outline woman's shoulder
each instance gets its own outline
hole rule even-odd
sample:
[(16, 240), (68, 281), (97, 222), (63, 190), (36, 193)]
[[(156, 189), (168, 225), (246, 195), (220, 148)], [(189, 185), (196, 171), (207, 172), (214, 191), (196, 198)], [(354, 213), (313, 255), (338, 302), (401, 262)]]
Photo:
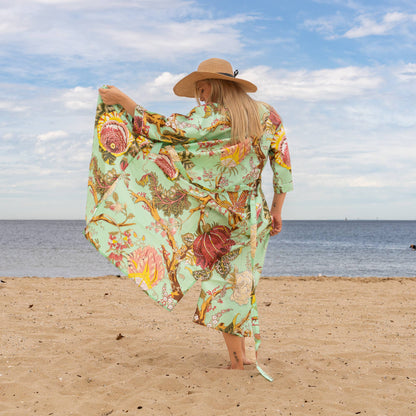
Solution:
[(213, 103), (211, 104), (203, 104), (196, 106), (190, 111), (189, 115), (194, 115), (199, 116), (205, 118), (207, 118), (214, 114), (220, 114), (222, 113), (220, 109), (218, 104)]
[(274, 125), (275, 124), (280, 124), (281, 122), (281, 118), (280, 116), (274, 108), (274, 107), (267, 103), (263, 102), (257, 101), (260, 115), (263, 120), (271, 119)]
[(266, 113), (276, 112), (276, 111), (273, 107), (273, 106), (265, 102), (259, 101), (257, 101), (258, 106), (260, 111), (264, 113), (268, 112)]

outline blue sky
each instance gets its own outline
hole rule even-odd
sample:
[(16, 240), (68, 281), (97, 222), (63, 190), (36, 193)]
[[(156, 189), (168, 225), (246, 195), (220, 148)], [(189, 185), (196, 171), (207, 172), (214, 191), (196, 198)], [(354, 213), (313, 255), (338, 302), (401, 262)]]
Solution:
[[(345, 1), (305, 0), (282, 1), (92, 0), (16, 0), (12, 2), (0, 0), (0, 147), (0, 219), (83, 219), (97, 90), (103, 84), (116, 84), (146, 108), (168, 115), (174, 112), (186, 113), (195, 105), (193, 100), (175, 97), (172, 92), (173, 84), (184, 75), (194, 70), (200, 61), (212, 57), (226, 58), (240, 71), (240, 76), (257, 84), (259, 89), (254, 98), (271, 103), (280, 114), (287, 130), (293, 165), (295, 191), (288, 195), (283, 215), (287, 219), (416, 219), (416, 45), (416, 3), (412, 0)], [(271, 196), (271, 172), (265, 171), (263, 181), (266, 195)]]

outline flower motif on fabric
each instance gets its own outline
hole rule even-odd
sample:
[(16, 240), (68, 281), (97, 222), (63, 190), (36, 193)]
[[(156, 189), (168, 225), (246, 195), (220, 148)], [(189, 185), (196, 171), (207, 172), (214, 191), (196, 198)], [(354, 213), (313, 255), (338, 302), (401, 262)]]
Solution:
[(144, 125), (144, 122), (143, 117), (137, 116), (136, 115), (133, 119), (133, 133), (134, 133), (139, 136), (145, 135), (148, 133), (149, 129), (149, 128)]
[(98, 160), (95, 156), (91, 159), (90, 168), (91, 175), (90, 173), (89, 183), (91, 192), (95, 200), (101, 199), (106, 192), (108, 191), (118, 178), (120, 176), (115, 169), (108, 170), (107, 172), (103, 172), (99, 167)]
[(233, 287), (233, 292), (230, 299), (240, 305), (244, 305), (249, 302), (252, 290), (253, 282), (253, 277), (251, 271), (246, 271), (235, 275), (235, 283)]
[(113, 112), (103, 114), (98, 121), (97, 130), (98, 141), (103, 150), (110, 153), (111, 155), (118, 156), (126, 152), (133, 141), (133, 137), (126, 124), (117, 112), (113, 111)]
[(240, 193), (236, 192), (227, 192), (228, 194), (229, 199), (232, 205), (231, 208), (234, 212), (241, 214), (245, 214), (244, 213), (246, 209), (249, 193), (247, 190)]
[(281, 166), (286, 168), (290, 170), (291, 168), (291, 164), (289, 150), (287, 140), (283, 126), (281, 126), (276, 132), (271, 142), (271, 146), (275, 151), (275, 161)]
[(164, 276), (165, 270), (162, 258), (155, 248), (150, 246), (149, 246), (139, 248), (128, 255), (128, 276), (135, 279), (136, 282), (142, 289), (147, 290), (155, 286)]
[(216, 149), (218, 145), (215, 141), (206, 141), (204, 142), (199, 142), (198, 145), (200, 150), (204, 152), (204, 151), (208, 152), (209, 156), (214, 156), (215, 154)]
[(174, 299), (172, 298), (172, 294), (167, 292), (167, 286), (165, 283), (162, 288), (162, 296), (158, 302), (159, 304), (169, 310), (172, 310), (174, 307), (176, 303)]
[(119, 231), (115, 231), (111, 233), (109, 233), (109, 237), (108, 242), (109, 250), (114, 250), (118, 252), (121, 252), (127, 248), (131, 247), (132, 245), (131, 234), (131, 230), (128, 230), (123, 232)]
[(114, 252), (111, 252), (108, 257), (114, 264), (117, 267), (119, 267), (123, 259), (123, 255), (122, 254), (118, 254)]
[(171, 179), (176, 179), (179, 173), (178, 170), (174, 164), (174, 163), (168, 155), (161, 154), (157, 154), (154, 160), (156, 164), (165, 174), (167, 176)]
[(212, 170), (208, 170), (204, 169), (203, 172), (203, 180), (206, 181), (211, 181), (215, 179), (214, 172)]
[(291, 164), (289, 150), (285, 130), (283, 126), (280, 118), (278, 114), (273, 110), (270, 113), (269, 120), (273, 126), (273, 136), (271, 140), (271, 146), (275, 152), (275, 161), (281, 166), (291, 170)]
[(238, 247), (238, 249), (231, 251), (228, 253), (222, 256), (215, 265), (215, 269), (220, 276), (224, 279), (226, 279), (231, 270), (231, 262), (237, 258), (241, 251)]
[(281, 124), (281, 119), (277, 112), (274, 110), (272, 110), (271, 109), (269, 118), (270, 120), (277, 129)]
[(168, 190), (166, 190), (159, 185), (156, 189), (152, 190), (153, 201), (152, 201), (157, 209), (161, 209), (166, 216), (170, 216), (172, 215), (177, 217), (183, 214), (184, 211), (190, 208), (191, 205), (188, 199), (187, 194), (184, 190), (179, 187), (174, 186)]
[(196, 260), (196, 265), (200, 266), (203, 268), (212, 268), (217, 261), (223, 256), (227, 254), (235, 243), (236, 242), (230, 239), (231, 231), (228, 227), (220, 225), (214, 226), (211, 228), (207, 224), (204, 228), (204, 232), (195, 239), (193, 245), (193, 249)]
[(229, 167), (234, 167), (241, 163), (243, 159), (247, 156), (251, 149), (251, 138), (247, 138), (244, 140), (240, 141), (236, 144), (229, 146), (224, 147), (221, 152), (221, 162), (222, 166)]
[[(277, 162), (288, 169), (291, 169), (291, 163), (289, 149), (287, 139), (285, 135), (281, 141), (280, 141), (278, 149), (279, 150), (280, 160), (278, 158)], [(284, 130), (282, 126), (283, 132)]]
[(172, 236), (176, 234), (177, 230), (181, 227), (181, 223), (178, 219), (171, 217), (165, 220), (161, 217), (159, 221), (152, 222), (150, 225), (146, 226), (146, 229), (151, 231), (152, 232), (160, 233), (161, 236), (165, 238), (167, 237), (166, 229), (168, 228)]

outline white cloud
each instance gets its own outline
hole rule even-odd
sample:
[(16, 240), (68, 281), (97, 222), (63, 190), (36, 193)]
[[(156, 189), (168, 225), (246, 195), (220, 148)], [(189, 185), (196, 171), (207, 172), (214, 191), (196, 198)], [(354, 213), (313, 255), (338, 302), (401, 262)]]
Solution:
[(30, 19), (25, 12), (23, 7), (19, 7), (18, 5), (12, 6), (8, 4), (7, 8), (0, 8), (0, 41), (2, 36), (9, 36), (27, 30), (30, 26)]
[(95, 106), (97, 97), (97, 92), (95, 88), (89, 87), (82, 87), (78, 86), (63, 93), (62, 97), (65, 107), (72, 110), (79, 110), (90, 109)]
[[(183, 21), (150, 22), (144, 22), (133, 30), (124, 30), (120, 28), (113, 30), (109, 27), (104, 35), (117, 46), (119, 50), (126, 53), (125, 59), (136, 59), (137, 56), (150, 58), (158, 60), (162, 59), (173, 59), (178, 56), (191, 55), (203, 52), (211, 54), (218, 54), (220, 45), (221, 54), (235, 54), (242, 50), (241, 33), (235, 26), (250, 21), (254, 17), (241, 15), (223, 19), (190, 19)], [(154, 16), (150, 20), (158, 18)]]
[(72, 7), (72, 8), (93, 9), (99, 7), (103, 9), (112, 9), (124, 7), (131, 7), (141, 9), (146, 9), (150, 7), (156, 8), (173, 6), (179, 7), (192, 6), (195, 2), (191, 0), (142, 0), (133, 2), (129, 0), (90, 0), (87, 2), (84, 0), (25, 0), (22, 2), (31, 3), (35, 3), (58, 6), (65, 8)]
[[(312, 71), (304, 70), (297, 71), (277, 70), (267, 66), (257, 66), (241, 72), (238, 76), (252, 82), (258, 86), (258, 98), (266, 100), (279, 100), (300, 99), (313, 102), (333, 100), (337, 101), (366, 94), (367, 92), (376, 90), (383, 82), (383, 78), (373, 69), (365, 67), (345, 67)], [(135, 95), (139, 96), (146, 96), (146, 101), (167, 100), (177, 100), (172, 91), (173, 85), (186, 75), (185, 73), (175, 74), (168, 72), (163, 72), (154, 79), (141, 86)]]
[(168, 72), (164, 72), (156, 78), (153, 83), (154, 87), (157, 88), (167, 88), (165, 87), (171, 88), (182, 78), (186, 75), (185, 73), (179, 74), (172, 74)]
[(308, 30), (315, 31), (321, 34), (327, 39), (332, 39), (336, 38), (335, 34), (338, 28), (345, 25), (346, 21), (345, 17), (340, 14), (331, 16), (327, 16), (314, 19), (309, 19), (305, 20), (304, 25)]
[(55, 131), (51, 131), (46, 133), (40, 134), (37, 136), (38, 142), (47, 142), (68, 137), (68, 132), (61, 130), (57, 130)]
[(351, 20), (355, 20), (340, 13), (330, 16), (319, 17), (314, 19), (308, 19), (303, 22), (306, 29), (319, 33), (327, 39), (335, 40), (341, 37), (352, 39), (370, 36), (382, 36), (402, 32), (405, 28), (409, 27), (416, 22), (416, 14), (397, 12), (397, 11), (385, 13), (380, 20), (376, 18), (373, 11), (365, 13), (361, 10), (356, 10), (359, 14), (356, 19), (357, 23), (351, 28)]
[(26, 106), (24, 106), (16, 104), (12, 102), (0, 101), (0, 110), (4, 111), (17, 112), (22, 112), (27, 110), (29, 108)]
[[(172, 86), (195, 66), (203, 55), (229, 58), (237, 68), (249, 67), (238, 76), (251, 80), (259, 86), (258, 98), (271, 103), (282, 115), (288, 134), (294, 167), (295, 192), (287, 198), (294, 210), (287, 210), (288, 218), (341, 217), (351, 204), (349, 199), (352, 194), (357, 200), (357, 211), (365, 212), (365, 203), (384, 198), (381, 207), (386, 217), (411, 218), (413, 208), (400, 212), (397, 201), (413, 202), (416, 178), (414, 132), (416, 121), (414, 99), (416, 92), (416, 64), (412, 55), (402, 55), (403, 39), (413, 46), (411, 28), (414, 15), (397, 13), (386, 14), (382, 7), (345, 10), (345, 1), (339, 0), (340, 11), (326, 19), (309, 20), (300, 28), (299, 15), (270, 24), (274, 18), (249, 12), (235, 16), (226, 1), (222, 7), (207, 4), (203, 11), (198, 1), (164, 0), (88, 0), (16, 0), (0, 11), (0, 55), (2, 59), (2, 80), (12, 80), (13, 84), (2, 81), (0, 109), (11, 111), (0, 122), (0, 133), (6, 173), (0, 179), (0, 191), (6, 196), (11, 187), (31, 205), (40, 192), (49, 210), (40, 207), (35, 215), (44, 216), (56, 215), (48, 202), (63, 198), (72, 188), (72, 215), (82, 216), (93, 128), (98, 82), (114, 84), (151, 110), (168, 115), (170, 111), (187, 112), (195, 102), (177, 97), (172, 92)], [(399, 32), (408, 37), (351, 42), (341, 36), (360, 37), (373, 33), (389, 34)], [(325, 42), (318, 38), (304, 40), (305, 26), (335, 41)], [(21, 204), (14, 202), (7, 215), (29, 215), (18, 211)], [(330, 0), (318, 0), (323, 4), (332, 4), (325, 10), (332, 14), (335, 9)], [(329, 209), (335, 199), (343, 212)], [(317, 200), (322, 213), (312, 213)], [(381, 215), (369, 210), (365, 215), (370, 218)], [(323, 9), (306, 10), (308, 17)], [(393, 46), (401, 55), (389, 55)], [(370, 58), (379, 65), (370, 68)], [(380, 46), (381, 54), (370, 53)], [(354, 16), (361, 16), (367, 20), (354, 20)], [(252, 66), (264, 61), (267, 66)], [(259, 25), (252, 24), (259, 17)], [(274, 68), (296, 68), (284, 70)]]
[(377, 22), (371, 18), (365, 16), (361, 16), (358, 18), (359, 22), (359, 25), (347, 31), (343, 36), (347, 38), (359, 38), (372, 35), (386, 35), (392, 32), (393, 29), (402, 24), (409, 22), (416, 22), (416, 14), (408, 14), (397, 12), (392, 12), (384, 15), (381, 22)]
[(314, 102), (324, 100), (341, 100), (350, 97), (360, 96), (372, 90), (376, 90), (382, 84), (383, 79), (375, 73), (373, 69), (362, 67), (357, 67), (351, 66), (332, 69), (324, 69), (312, 71), (304, 70), (290, 72), (285, 70), (275, 70), (266, 66), (257, 66), (241, 73), (241, 77), (251, 81), (258, 86), (259, 91), (257, 95), (266, 99), (300, 99)]
[(416, 63), (408, 63), (403, 66), (397, 70), (395, 75), (400, 81), (407, 82), (415, 82), (416, 80)]
[[(10, 10), (3, 13), (3, 21), (12, 23), (3, 23), (4, 27), (0, 26), (0, 42), (16, 50), (33, 55), (51, 55), (56, 59), (65, 58), (67, 64), (78, 66), (84, 62), (98, 61), (114, 66), (117, 61), (132, 62), (148, 58), (159, 61), (202, 53), (210, 54), (218, 53), (220, 47), (221, 54), (236, 54), (243, 49), (242, 36), (243, 24), (257, 18), (251, 15), (236, 15), (219, 19), (213, 18), (207, 12), (204, 16), (194, 2), (178, 0), (146, 2), (149, 7), (145, 7), (144, 2), (107, 2), (95, 1), (91, 2), (71, 1), (39, 0), (35, 3), (26, 1), (10, 6)], [(97, 10), (94, 14), (89, 12), (94, 3)]]
[(186, 75), (185, 73), (175, 74), (168, 72), (164, 72), (153, 80), (149, 81), (140, 88), (140, 92), (138, 92), (137, 96), (146, 96), (147, 101), (174, 101), (178, 98), (173, 94), (173, 86), (182, 78)]
[(2, 135), (1, 138), (2, 139), (6, 141), (9, 141), (13, 139), (14, 137), (15, 136), (11, 133), (6, 133)]

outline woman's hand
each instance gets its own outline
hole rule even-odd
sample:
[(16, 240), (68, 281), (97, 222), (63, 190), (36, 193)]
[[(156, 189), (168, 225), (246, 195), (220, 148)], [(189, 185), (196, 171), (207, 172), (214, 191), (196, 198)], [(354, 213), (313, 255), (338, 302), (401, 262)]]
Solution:
[(134, 116), (135, 110), (137, 104), (128, 96), (116, 87), (112, 86), (108, 86), (107, 88), (99, 88), (99, 92), (103, 102), (107, 105), (120, 105), (132, 116)]
[(109, 86), (106, 88), (100, 88), (99, 91), (100, 94), (103, 102), (107, 105), (113, 105), (120, 104), (123, 99), (125, 95), (122, 91), (117, 88), (113, 86)]
[(273, 214), (273, 212), (271, 212), (272, 220), (272, 229), (270, 233), (271, 236), (277, 235), (281, 231), (282, 227), (282, 219), (280, 214)]
[(286, 193), (282, 193), (278, 194), (275, 193), (273, 198), (272, 207), (270, 211), (270, 212), (272, 219), (272, 229), (270, 233), (271, 237), (272, 236), (276, 235), (281, 232), (282, 228), (282, 219), (281, 215), (283, 204), (285, 199)]

